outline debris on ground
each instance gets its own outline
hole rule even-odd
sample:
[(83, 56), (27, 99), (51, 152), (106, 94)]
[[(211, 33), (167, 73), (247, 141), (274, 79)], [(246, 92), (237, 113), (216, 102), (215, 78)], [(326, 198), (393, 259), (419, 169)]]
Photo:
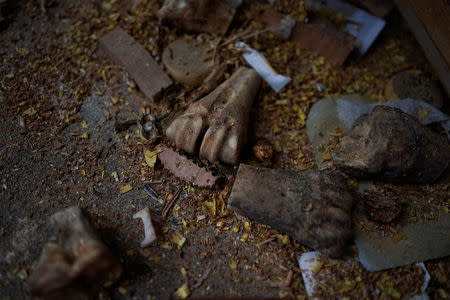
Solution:
[(257, 160), (261, 161), (264, 167), (267, 167), (271, 165), (271, 163), (273, 155), (273, 145), (270, 144), (267, 140), (263, 139), (258, 139), (252, 149), (253, 154)]
[(44, 247), (40, 257), (27, 280), (31, 294), (40, 297), (61, 297), (70, 293), (81, 296), (100, 290), (105, 282), (113, 283), (120, 277), (122, 270), (118, 260), (114, 258), (109, 250), (99, 239), (79, 207), (71, 207), (56, 213), (50, 217), (47, 227), (47, 243)]
[(324, 252), (332, 256), (340, 256), (352, 235), (351, 222), (351, 212), (353, 201), (352, 196), (348, 190), (345, 179), (339, 173), (310, 170), (306, 171), (280, 170), (257, 167), (241, 164), (238, 171), (228, 203), (228, 207), (253, 220), (272, 227), (288, 234), (296, 240), (307, 246)]
[(344, 30), (355, 37), (359, 41), (355, 45), (359, 55), (364, 55), (368, 50), (384, 27), (386, 23), (384, 20), (370, 14), (363, 10), (341, 0), (316, 1), (312, 0), (306, 0), (307, 5), (311, 8), (320, 11), (332, 10), (337, 16), (337, 18), (343, 20), (345, 24)]
[(193, 87), (199, 86), (203, 81), (211, 72), (214, 66), (212, 47), (206, 43), (202, 43), (190, 38), (184, 38), (182, 39), (178, 39), (169, 44), (164, 50), (162, 56), (162, 60), (168, 71), (174, 80), (182, 84)]
[[(306, 121), (306, 125), (308, 137), (311, 143), (311, 147), (314, 153), (316, 163), (320, 170), (332, 165), (331, 154), (332, 147), (330, 147), (330, 139), (337, 138), (341, 135), (339, 131), (347, 128), (345, 120), (339, 116), (337, 100), (342, 98), (352, 103), (370, 104), (375, 102), (369, 97), (360, 95), (344, 95), (342, 96), (333, 96), (321, 99), (315, 103), (310, 110)], [(354, 114), (354, 112), (350, 110), (349, 114)]]
[(4, 19), (3, 12), (2, 13), (3, 8), (6, 3), (6, 0), (0, 0), (0, 21), (1, 23)]
[(290, 38), (292, 31), (296, 24), (296, 20), (288, 15), (282, 14), (271, 8), (264, 11), (260, 18), (261, 22), (267, 27), (268, 27), (273, 34), (283, 39), (287, 40)]
[(388, 188), (386, 188), (381, 191), (369, 191), (364, 193), (364, 205), (367, 217), (371, 220), (377, 222), (385, 223), (389, 223), (397, 219), (402, 211), (402, 205), (401, 201), (394, 191)]
[(198, 99), (206, 95), (218, 87), (223, 80), (228, 66), (226, 63), (223, 63), (219, 65), (215, 65), (213, 69), (210, 73), (204, 80), (201, 85), (194, 93), (193, 99), (197, 100)]
[[(448, 203), (439, 204), (440, 199), (447, 198), (448, 192), (446, 188), (428, 187), (426, 191), (420, 191), (420, 186), (413, 188), (409, 186), (388, 185), (383, 183), (359, 183), (359, 189), (363, 194), (372, 193), (374, 198), (377, 193), (381, 199), (385, 193), (400, 200), (402, 205), (402, 213), (389, 223), (382, 223), (373, 220), (368, 216), (364, 202), (358, 202), (353, 211), (353, 216), (355, 232), (355, 244), (359, 251), (359, 258), (364, 267), (370, 271), (376, 271), (403, 266), (413, 263), (444, 257), (450, 255), (450, 241), (447, 236), (450, 229), (450, 216), (448, 212)], [(383, 218), (389, 218), (390, 211), (388, 215), (383, 215)], [(428, 197), (429, 193), (433, 193), (434, 197)]]
[(152, 143), (159, 137), (159, 133), (155, 122), (155, 118), (152, 114), (148, 113), (144, 113), (141, 118), (137, 123), (138, 124), (139, 132), (141, 136), (142, 139), (147, 142)]
[(450, 161), (450, 152), (447, 139), (444, 135), (435, 132), (421, 124), (419, 120), (405, 113), (398, 109), (385, 106), (376, 106), (369, 115), (364, 115), (358, 119), (352, 128), (341, 138), (337, 150), (332, 152), (333, 161), (336, 166), (352, 176), (362, 178), (375, 178), (387, 181), (401, 183), (431, 183), (438, 179), (447, 167)]
[(125, 31), (120, 28), (116, 28), (99, 39), (99, 46), (113, 62), (124, 67), (136, 83), (143, 94), (150, 99), (152, 99), (164, 89), (171, 85), (172, 81), (145, 48), (143, 47), (129, 35)]
[(225, 0), (166, 0), (158, 13), (163, 22), (170, 22), (181, 30), (188, 32), (207, 32), (217, 34), (225, 34), (235, 14), (236, 8), (232, 6)]
[(302, 47), (326, 58), (334, 64), (339, 66), (342, 65), (353, 50), (355, 46), (356, 42), (355, 38), (346, 32), (340, 30), (331, 22), (325, 18), (321, 17), (315, 17), (311, 15), (311, 20), (307, 23), (298, 23), (294, 29), (292, 36), (292, 41)]
[(140, 246), (143, 248), (147, 247), (153, 243), (157, 238), (154, 227), (153, 226), (150, 214), (148, 207), (147, 207), (134, 214), (132, 219), (136, 219), (140, 218), (142, 220), (144, 228), (144, 239), (141, 243)]
[[(299, 260), (299, 264), (307, 293), (310, 299), (321, 299), (330, 297), (342, 299), (347, 298), (369, 299), (380, 298), (397, 299), (401, 298), (420, 299), (429, 299), (425, 291), (430, 280), (430, 276), (423, 263), (419, 263), (405, 267), (397, 272), (393, 270), (371, 273), (366, 271), (358, 260), (357, 255), (353, 253), (349, 256), (339, 260), (327, 258), (319, 252), (307, 252), (302, 254)], [(384, 281), (390, 281), (389, 287), (382, 287)]]
[(439, 110), (442, 106), (444, 97), (442, 91), (439, 87), (436, 82), (428, 80), (421, 76), (411, 71), (404, 71), (406, 72), (401, 72), (393, 76), (386, 85), (384, 93), (386, 100), (393, 100), (410, 98), (423, 101), (434, 106)]
[(159, 160), (162, 162), (163, 166), (171, 172), (174, 176), (201, 187), (207, 187), (212, 186), (216, 183), (220, 176), (213, 175), (211, 171), (206, 169), (205, 167), (201, 167), (190, 160), (184, 156), (164, 145), (160, 144), (156, 148), (162, 151), (158, 155)]
[(213, 163), (219, 160), (229, 164), (238, 164), (240, 153), (246, 139), (249, 116), (251, 106), (260, 86), (260, 79), (256, 72), (251, 69), (241, 67), (235, 73), (212, 92), (203, 98), (189, 105), (185, 112), (173, 121), (166, 131), (167, 137), (174, 142), (177, 146), (190, 154), (195, 154), (197, 150), (197, 145), (201, 141), (199, 153), (201, 158), (205, 158)]
[(289, 77), (276, 73), (272, 67), (269, 64), (266, 58), (260, 53), (243, 42), (235, 42), (235, 47), (244, 51), (242, 55), (247, 63), (270, 85), (273, 90), (277, 93), (285, 87), (291, 80)]

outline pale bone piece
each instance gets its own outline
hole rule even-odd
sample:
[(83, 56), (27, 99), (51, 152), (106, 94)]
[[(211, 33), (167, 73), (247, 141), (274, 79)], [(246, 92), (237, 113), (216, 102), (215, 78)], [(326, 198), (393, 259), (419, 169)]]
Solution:
[(157, 239), (157, 238), (152, 222), (148, 207), (146, 207), (135, 214), (133, 215), (133, 219), (138, 219), (138, 218), (142, 219), (142, 220), (144, 227), (144, 239), (141, 243), (140, 246), (143, 248), (147, 247)]
[(166, 130), (167, 137), (173, 141), (178, 147), (191, 154), (195, 153), (197, 149), (198, 140), (203, 136), (200, 148), (200, 157), (205, 158), (213, 163), (218, 160), (230, 164), (237, 164), (239, 160), (239, 155), (242, 147), (245, 142), (247, 134), (247, 128), (250, 109), (261, 82), (259, 75), (252, 69), (241, 67), (227, 80), (207, 96), (189, 105), (185, 112), (174, 120)]

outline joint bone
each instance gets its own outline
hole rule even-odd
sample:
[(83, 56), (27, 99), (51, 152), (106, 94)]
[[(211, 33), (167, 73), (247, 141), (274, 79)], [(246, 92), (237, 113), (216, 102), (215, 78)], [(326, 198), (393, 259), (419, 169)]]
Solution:
[(229, 164), (238, 164), (239, 156), (242, 147), (245, 142), (247, 134), (247, 128), (250, 109), (261, 82), (259, 75), (252, 69), (241, 67), (227, 80), (208, 95), (189, 105), (185, 112), (174, 120), (166, 130), (167, 137), (176, 143), (177, 147), (182, 149), (191, 154), (196, 152), (199, 139), (202, 139), (200, 150), (200, 156), (207, 159), (213, 163), (219, 160)]

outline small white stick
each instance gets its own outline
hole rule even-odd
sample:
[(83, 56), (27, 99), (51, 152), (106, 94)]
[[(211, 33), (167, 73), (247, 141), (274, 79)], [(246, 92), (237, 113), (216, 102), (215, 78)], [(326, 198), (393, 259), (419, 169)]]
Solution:
[(144, 248), (148, 246), (156, 240), (156, 234), (152, 223), (151, 218), (148, 207), (147, 207), (134, 214), (133, 219), (141, 218), (143, 222), (144, 228), (144, 232), (145, 236), (143, 241), (141, 243), (141, 247)]

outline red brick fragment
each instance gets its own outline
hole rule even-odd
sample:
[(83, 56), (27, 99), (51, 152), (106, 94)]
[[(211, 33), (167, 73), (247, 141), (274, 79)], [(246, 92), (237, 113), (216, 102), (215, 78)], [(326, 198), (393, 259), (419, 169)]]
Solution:
[(157, 95), (165, 88), (166, 88), (172, 84), (171, 80), (168, 76), (147, 51), (146, 49), (133, 39), (133, 38), (120, 28), (116, 28), (99, 39), (99, 46), (115, 63), (124, 67), (125, 69), (135, 81), (139, 88), (144, 94), (147, 97), (151, 99)]

